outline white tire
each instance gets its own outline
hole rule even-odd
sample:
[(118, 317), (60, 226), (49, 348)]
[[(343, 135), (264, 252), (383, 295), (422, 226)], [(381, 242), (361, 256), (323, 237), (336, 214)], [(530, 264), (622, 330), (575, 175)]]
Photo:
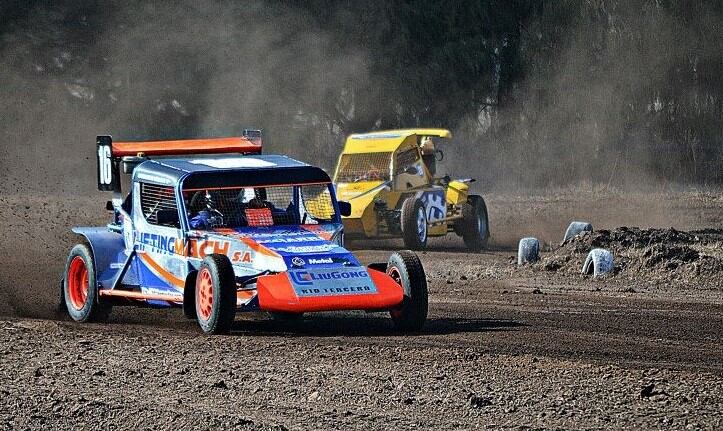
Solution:
[(593, 232), (593, 227), (589, 222), (584, 222), (572, 221), (566, 230), (562, 244), (564, 244), (570, 239), (582, 232)]
[(539, 258), (540, 247), (539, 242), (536, 238), (529, 237), (523, 238), (519, 241), (518, 252), (518, 265), (522, 265), (536, 262), (540, 259)]
[(596, 277), (607, 274), (612, 272), (614, 268), (614, 262), (612, 253), (609, 250), (597, 248), (590, 251), (583, 265), (582, 274), (589, 275)]

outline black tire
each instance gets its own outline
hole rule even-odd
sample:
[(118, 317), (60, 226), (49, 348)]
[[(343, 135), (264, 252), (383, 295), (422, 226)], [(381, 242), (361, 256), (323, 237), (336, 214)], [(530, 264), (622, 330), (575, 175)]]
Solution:
[(428, 312), (428, 292), (426, 276), (421, 262), (416, 254), (408, 250), (395, 252), (391, 255), (387, 264), (386, 273), (404, 288), (405, 293), (403, 303), (398, 309), (390, 310), (390, 314), (395, 328), (403, 332), (419, 331), (423, 326), (426, 320)]
[[(194, 292), (196, 317), (200, 327), (206, 334), (224, 334), (229, 332), (234, 321), (236, 309), (236, 286), (234, 272), (228, 257), (218, 254), (211, 254), (204, 258), (197, 274)], [(209, 293), (207, 283), (210, 283), (211, 291)], [(210, 304), (206, 299), (211, 298)]]
[(401, 213), (401, 221), (402, 233), (405, 246), (411, 249), (416, 250), (425, 249), (427, 242), (427, 237), (428, 229), (426, 212), (422, 201), (414, 197), (410, 197), (403, 202)]
[(183, 295), (183, 312), (185, 317), (191, 320), (196, 320), (197, 318), (196, 310), (195, 291), (196, 277), (197, 279), (198, 272), (194, 271), (187, 276), (184, 288)]
[[(107, 320), (111, 310), (110, 304), (101, 301), (99, 297), (94, 258), (90, 247), (85, 244), (78, 244), (72, 248), (66, 263), (63, 282), (63, 297), (68, 313), (73, 320), (79, 322), (101, 322)], [(83, 290), (85, 294), (81, 295)]]
[(487, 241), (489, 237), (489, 225), (486, 205), (482, 197), (477, 195), (470, 195), (466, 204), (462, 205), (462, 218), (460, 221), (458, 232), (462, 237), (467, 248), (473, 251), (482, 251), (487, 245)]
[(65, 281), (64, 283), (65, 278), (61, 278), (60, 280), (59, 287), (59, 301), (58, 305), (57, 310), (60, 313), (65, 313), (68, 311), (67, 308), (64, 291), (65, 291)]

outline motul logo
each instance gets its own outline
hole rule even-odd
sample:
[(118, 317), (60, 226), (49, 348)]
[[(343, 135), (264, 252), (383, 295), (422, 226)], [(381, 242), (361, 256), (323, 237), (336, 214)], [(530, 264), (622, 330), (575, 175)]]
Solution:
[(308, 259), (309, 264), (329, 264), (333, 263), (333, 259), (330, 257), (326, 258), (312, 258)]

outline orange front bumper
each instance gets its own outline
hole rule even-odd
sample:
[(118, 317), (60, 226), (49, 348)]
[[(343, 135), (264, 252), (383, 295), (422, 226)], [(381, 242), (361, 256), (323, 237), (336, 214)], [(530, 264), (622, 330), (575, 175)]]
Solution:
[(290, 312), (294, 313), (345, 310), (382, 310), (395, 308), (403, 302), (403, 288), (385, 273), (371, 269), (367, 269), (370, 277), (376, 288), (377, 292), (369, 294), (347, 294), (299, 297), (294, 289), (287, 273), (280, 273), (275, 275), (261, 276), (257, 282), (257, 288), (259, 305), (262, 310), (276, 312)]

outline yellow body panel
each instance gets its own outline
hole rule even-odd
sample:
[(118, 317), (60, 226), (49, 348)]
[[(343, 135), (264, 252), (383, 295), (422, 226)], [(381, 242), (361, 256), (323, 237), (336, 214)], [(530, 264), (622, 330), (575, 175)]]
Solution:
[[(386, 202), (389, 208), (395, 208), (402, 193), (389, 191), (387, 187), (378, 187), (385, 183), (376, 180), (375, 182), (346, 183), (337, 185), (337, 196), (339, 200), (349, 202), (352, 207), (352, 213), (348, 216), (343, 218), (346, 234), (362, 234), (368, 237), (375, 237), (380, 236), (378, 219), (374, 207), (374, 200), (381, 200)], [(373, 190), (376, 187), (380, 188)]]
[(456, 206), (466, 202), (468, 197), (469, 185), (465, 183), (458, 181), (451, 181), (448, 185), (446, 193), (446, 197), (447, 203)]
[(431, 237), (438, 236), (442, 236), (446, 235), (448, 231), (447, 224), (448, 223), (442, 223), (442, 224), (431, 226), (428, 227), (427, 235)]
[(361, 134), (353, 134), (348, 137), (345, 144), (343, 152), (347, 154), (358, 153), (383, 152), (392, 152), (397, 150), (408, 137), (415, 136), (432, 136), (446, 139), (450, 139), (452, 135), (450, 131), (445, 129), (402, 129), (400, 130), (392, 130), (373, 132)]
[(341, 183), (337, 185), (337, 196), (338, 200), (349, 202), (352, 206), (352, 212), (349, 218), (361, 218), (364, 210), (372, 204), (374, 199), (382, 189), (376, 191), (368, 192), (384, 183), (380, 181), (365, 181), (354, 183)]

